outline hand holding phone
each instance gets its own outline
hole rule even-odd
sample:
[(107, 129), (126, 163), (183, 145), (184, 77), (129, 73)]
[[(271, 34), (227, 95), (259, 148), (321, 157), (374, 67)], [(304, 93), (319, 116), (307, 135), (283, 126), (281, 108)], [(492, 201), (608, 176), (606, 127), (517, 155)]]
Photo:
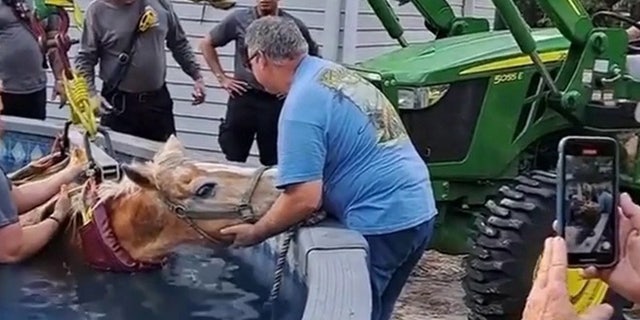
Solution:
[(604, 269), (592, 267), (586, 268), (583, 273), (584, 278), (598, 278), (603, 280), (617, 293), (629, 300), (639, 303), (640, 301), (640, 207), (634, 203), (628, 194), (624, 193), (620, 197), (620, 205), (618, 242), (620, 245), (619, 258), (617, 264), (613, 267)]
[(559, 144), (557, 208), (557, 218), (560, 236), (566, 238), (569, 267), (584, 267), (593, 266), (599, 268), (610, 268), (618, 262), (618, 226), (616, 214), (618, 194), (618, 142), (609, 137), (570, 136), (562, 139)]

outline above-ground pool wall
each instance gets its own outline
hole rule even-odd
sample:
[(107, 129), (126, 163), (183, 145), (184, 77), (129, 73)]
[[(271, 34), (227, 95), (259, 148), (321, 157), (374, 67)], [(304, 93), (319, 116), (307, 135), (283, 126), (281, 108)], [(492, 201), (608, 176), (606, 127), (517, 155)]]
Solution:
[[(302, 320), (369, 320), (371, 316), (371, 293), (367, 260), (368, 246), (365, 240), (359, 233), (347, 229), (340, 223), (332, 219), (328, 219), (314, 226), (301, 228), (297, 233), (288, 252), (286, 270), (297, 274), (287, 276), (301, 279), (306, 286), (306, 301)], [(266, 241), (266, 244), (248, 249), (237, 250), (236, 255), (246, 262), (256, 266), (255, 273), (256, 280), (263, 285), (271, 286), (274, 278), (275, 264), (284, 235), (279, 235)], [(296, 288), (294, 284), (282, 289), (279, 299), (296, 300), (292, 295), (291, 288)]]
[[(371, 293), (367, 263), (368, 247), (363, 237), (356, 232), (347, 229), (337, 221), (327, 220), (315, 226), (300, 229), (291, 245), (288, 257), (288, 270), (295, 270), (307, 287), (307, 299), (302, 320), (369, 320), (371, 311)], [(130, 136), (109, 131), (113, 146), (120, 159), (151, 159), (162, 144)], [(62, 130), (62, 126), (35, 120), (2, 116), (4, 131), (44, 136), (52, 138)], [(265, 245), (257, 247), (248, 252), (255, 254), (265, 250), (268, 255), (261, 257), (263, 262), (265, 257), (273, 258), (273, 265), (264, 269), (272, 270), (275, 263), (275, 256), (279, 249), (282, 236), (277, 236), (267, 241)], [(192, 156), (200, 160), (219, 162), (225, 162), (221, 159), (193, 152)], [(70, 136), (73, 144), (81, 145), (82, 137), (78, 131), (71, 129)], [(272, 272), (265, 272), (263, 281), (269, 285), (273, 278)], [(244, 257), (259, 263), (251, 254), (245, 254)], [(103, 139), (98, 138), (98, 144), (102, 143)], [(97, 146), (91, 146), (95, 150)]]

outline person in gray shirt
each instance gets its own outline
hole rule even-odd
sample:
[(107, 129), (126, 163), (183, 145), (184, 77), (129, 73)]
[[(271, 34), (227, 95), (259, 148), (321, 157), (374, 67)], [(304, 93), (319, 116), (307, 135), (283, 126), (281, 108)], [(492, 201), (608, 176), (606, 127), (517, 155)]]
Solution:
[[(227, 160), (237, 162), (246, 162), (255, 137), (259, 149), (260, 161), (263, 165), (277, 165), (277, 123), (283, 103), (283, 98), (267, 93), (254, 77), (248, 64), (247, 50), (244, 40), (246, 28), (255, 20), (264, 16), (275, 15), (292, 19), (298, 26), (309, 46), (309, 55), (319, 56), (318, 46), (312, 38), (306, 25), (301, 21), (278, 7), (278, 0), (257, 0), (256, 6), (236, 10), (226, 17), (208, 33), (199, 45), (207, 63), (221, 85), (229, 94), (225, 118), (219, 126), (218, 139), (219, 144)], [(220, 64), (216, 48), (224, 46), (235, 40), (234, 71), (234, 77), (226, 75)]]
[[(169, 0), (93, 0), (85, 12), (85, 21), (80, 43), (80, 48), (75, 61), (76, 67), (86, 78), (94, 91), (95, 65), (99, 63), (100, 77), (104, 82), (101, 94), (114, 108), (101, 117), (101, 124), (115, 131), (157, 141), (163, 141), (176, 132), (173, 111), (173, 102), (165, 83), (167, 69), (166, 64), (165, 43), (184, 72), (194, 80), (194, 105), (204, 103), (205, 87), (192, 47)], [(128, 47), (134, 32), (139, 32), (130, 51)]]
[[(39, 35), (28, 20), (33, 13), (30, 5), (23, 0), (0, 0), (0, 79), (4, 84), (4, 89), (0, 96), (4, 106), (3, 114), (14, 116), (44, 120), (46, 116), (46, 78), (44, 48), (36, 41), (36, 36), (43, 36), (52, 39), (58, 26), (59, 20), (56, 14), (49, 16), (41, 22), (46, 34)], [(55, 48), (48, 48), (47, 55), (50, 64), (54, 67), (56, 79), (60, 79), (61, 66)]]
[[(84, 164), (77, 161), (72, 160), (66, 168), (54, 175), (46, 179), (25, 184), (18, 187), (13, 186), (4, 171), (0, 170), (0, 263), (15, 263), (20, 262), (36, 254), (50, 241), (68, 217), (71, 211), (71, 203), (66, 185), (70, 183), (84, 171)], [(21, 226), (20, 214), (25, 213), (43, 204), (57, 194), (60, 193), (52, 215), (38, 223), (27, 226)]]

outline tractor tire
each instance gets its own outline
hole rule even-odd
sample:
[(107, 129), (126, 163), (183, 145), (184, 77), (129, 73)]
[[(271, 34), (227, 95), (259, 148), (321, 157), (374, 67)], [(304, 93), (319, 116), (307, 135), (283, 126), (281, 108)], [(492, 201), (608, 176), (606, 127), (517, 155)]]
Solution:
[[(486, 205), (486, 214), (476, 220), (477, 233), (475, 239), (471, 239), (469, 255), (465, 259), (466, 274), (462, 282), (465, 293), (465, 303), (470, 311), (469, 320), (520, 320), (533, 280), (534, 271), (543, 249), (544, 239), (553, 234), (552, 224), (555, 218), (556, 196), (556, 182), (555, 174), (542, 171), (534, 171), (517, 177), (514, 183), (500, 188), (498, 196), (493, 200), (489, 200)], [(569, 276), (579, 290), (575, 290), (581, 297), (571, 296), (576, 308), (580, 310), (589, 306), (601, 303), (606, 300), (607, 288), (604, 283), (596, 280), (584, 281), (575, 279)]]

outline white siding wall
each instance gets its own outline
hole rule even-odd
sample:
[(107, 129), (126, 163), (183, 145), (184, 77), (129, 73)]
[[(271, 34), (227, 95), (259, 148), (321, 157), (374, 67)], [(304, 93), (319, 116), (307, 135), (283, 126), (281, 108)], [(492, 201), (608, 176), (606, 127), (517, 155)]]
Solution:
[[(399, 47), (396, 41), (389, 36), (379, 20), (373, 12), (366, 1), (359, 1), (357, 21), (357, 40), (355, 44), (355, 57), (356, 61), (369, 58), (381, 53), (395, 49)], [(433, 39), (433, 35), (424, 27), (424, 18), (410, 2), (402, 6), (398, 6), (396, 0), (388, 1), (396, 12), (404, 29), (404, 36), (408, 42), (419, 41), (425, 41)], [(455, 15), (462, 15), (462, 0), (450, 0), (449, 3), (453, 7)]]
[(474, 8), (475, 10), (475, 16), (483, 17), (488, 19), (490, 22), (490, 26), (493, 27), (494, 16), (495, 8), (491, 0), (474, 0), (475, 2)]
[[(188, 148), (207, 153), (218, 153), (219, 148), (217, 138), (219, 119), (224, 116), (228, 96), (225, 91), (221, 89), (212, 74), (208, 69), (198, 48), (198, 42), (204, 34), (223, 18), (228, 12), (206, 7), (204, 22), (200, 22), (202, 6), (183, 0), (172, 0), (174, 7), (197, 55), (202, 67), (202, 72), (208, 88), (206, 103), (197, 107), (191, 106), (192, 81), (179, 67), (167, 49), (167, 57), (168, 64), (167, 79), (169, 89), (174, 99), (176, 124), (178, 135)], [(309, 28), (312, 36), (321, 46), (324, 20), (323, 10), (325, 5), (320, 1), (292, 0), (285, 0), (282, 7), (304, 21)], [(58, 109), (57, 103), (50, 101), (48, 111), (48, 120), (63, 123), (68, 116), (68, 108)], [(221, 62), (225, 70), (232, 72), (233, 68), (233, 42), (219, 50)], [(245, 7), (253, 4), (255, 0), (240, 0), (238, 6)], [(79, 38), (80, 32), (74, 28), (70, 33), (75, 38)], [(78, 47), (74, 46), (70, 54), (72, 60)], [(89, 2), (81, 0), (81, 7), (86, 8)], [(53, 83), (53, 76), (49, 74), (49, 83)], [(98, 79), (97, 84), (98, 88), (102, 85)], [(253, 154), (257, 152), (254, 145)]]
[[(208, 87), (206, 104), (196, 107), (190, 105), (192, 85), (191, 79), (181, 71), (171, 54), (167, 51), (168, 70), (167, 79), (170, 91), (174, 99), (176, 122), (179, 137), (188, 148), (206, 153), (219, 153), (217, 138), (219, 120), (224, 116), (227, 97), (226, 92), (220, 88), (205, 63), (197, 47), (202, 36), (224, 17), (228, 12), (206, 7), (204, 18), (200, 23), (202, 7), (186, 0), (172, 0), (175, 9), (181, 19), (183, 27), (187, 33), (202, 66), (202, 72)], [(321, 45), (321, 52), (336, 52), (328, 56), (340, 61), (353, 62), (396, 48), (397, 44), (387, 34), (365, 0), (281, 0), (281, 6), (306, 23), (312, 36)], [(424, 27), (423, 19), (411, 4), (398, 8), (392, 0), (405, 30), (405, 37), (410, 41), (425, 41), (433, 37)], [(48, 120), (62, 124), (68, 116), (68, 108), (59, 109), (54, 101), (50, 101), (48, 108)], [(219, 50), (221, 61), (225, 70), (231, 71), (233, 67), (233, 43)], [(475, 0), (476, 15), (492, 17), (493, 13), (490, 9), (490, 0)], [(324, 14), (325, 10), (337, 4), (340, 11), (338, 23)], [(462, 14), (462, 0), (451, 0), (457, 14)], [(256, 0), (238, 0), (238, 7), (246, 7), (254, 4)], [(79, 38), (80, 32), (74, 28), (71, 32), (72, 37)], [(90, 0), (80, 0), (81, 7), (86, 8)], [(324, 41), (338, 48), (323, 48)], [(70, 54), (72, 60), (77, 49), (75, 45)], [(49, 74), (49, 84), (53, 83), (53, 76)], [(102, 84), (97, 80), (98, 89)], [(254, 144), (253, 155), (257, 152)]]

